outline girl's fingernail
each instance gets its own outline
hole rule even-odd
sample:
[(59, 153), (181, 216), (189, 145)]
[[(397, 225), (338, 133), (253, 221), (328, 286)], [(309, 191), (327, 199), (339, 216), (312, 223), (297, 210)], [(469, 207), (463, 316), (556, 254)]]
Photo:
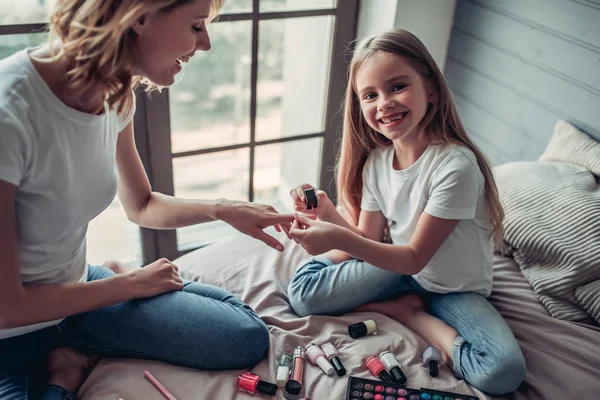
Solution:
[(275, 248), (277, 251), (282, 252), (284, 249), (282, 245), (277, 245)]

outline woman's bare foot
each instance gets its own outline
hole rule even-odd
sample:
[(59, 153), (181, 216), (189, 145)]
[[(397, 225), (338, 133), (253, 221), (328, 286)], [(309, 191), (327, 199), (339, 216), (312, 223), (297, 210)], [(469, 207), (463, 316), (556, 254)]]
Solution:
[(63, 347), (55, 350), (50, 353), (47, 363), (49, 376), (48, 383), (59, 386), (73, 393), (77, 393), (89, 373), (101, 358), (96, 355), (86, 355), (70, 347)]
[(125, 274), (132, 271), (135, 268), (129, 267), (124, 263), (114, 260), (107, 260), (101, 265), (111, 270), (117, 274)]

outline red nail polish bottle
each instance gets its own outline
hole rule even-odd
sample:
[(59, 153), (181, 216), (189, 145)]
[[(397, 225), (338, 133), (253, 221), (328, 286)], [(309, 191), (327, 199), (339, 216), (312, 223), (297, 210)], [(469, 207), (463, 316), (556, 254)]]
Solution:
[(375, 376), (379, 377), (382, 381), (386, 382), (393, 383), (394, 381), (390, 374), (386, 371), (385, 367), (379, 358), (375, 354), (366, 359), (365, 363), (370, 372)]
[(278, 387), (274, 384), (261, 380), (259, 375), (244, 371), (240, 374), (237, 381), (238, 390), (247, 392), (252, 394), (256, 394), (258, 392), (275, 396)]

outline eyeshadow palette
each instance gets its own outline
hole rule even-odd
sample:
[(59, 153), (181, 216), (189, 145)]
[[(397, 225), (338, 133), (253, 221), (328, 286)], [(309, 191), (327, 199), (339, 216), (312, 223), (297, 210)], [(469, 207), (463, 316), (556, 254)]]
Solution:
[(436, 390), (424, 388), (418, 389), (412, 389), (400, 384), (384, 382), (367, 379), (351, 376), (348, 381), (347, 400), (479, 400), (477, 397)]

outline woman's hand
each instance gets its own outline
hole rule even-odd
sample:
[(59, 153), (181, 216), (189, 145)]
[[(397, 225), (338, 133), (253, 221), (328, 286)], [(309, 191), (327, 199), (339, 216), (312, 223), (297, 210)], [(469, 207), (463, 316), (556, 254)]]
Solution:
[(218, 214), (219, 219), (229, 224), (239, 231), (263, 242), (273, 248), (279, 251), (283, 251), (284, 247), (278, 240), (263, 231), (266, 227), (274, 225), (277, 232), (285, 231), (286, 235), (291, 238), (289, 234), (294, 217), (293, 214), (280, 214), (271, 206), (258, 203), (252, 203), (226, 200), (220, 207)]
[(343, 238), (346, 229), (332, 223), (313, 219), (296, 213), (294, 223), (290, 232), (291, 237), (297, 241), (310, 255), (319, 255), (334, 249), (339, 249), (339, 244)]
[(335, 207), (324, 191), (316, 189), (312, 185), (305, 183), (291, 190), (290, 194), (294, 202), (294, 207), (295, 211), (303, 213), (312, 213), (312, 210), (308, 210), (305, 201), (304, 190), (309, 189), (315, 189), (315, 193), (317, 198), (317, 208), (313, 208), (318, 219), (325, 221), (330, 221), (330, 217), (336, 212)]
[(168, 292), (182, 289), (183, 285), (182, 281), (178, 274), (178, 267), (166, 259), (162, 258), (142, 268), (134, 270), (128, 274), (131, 278), (133, 283), (133, 298), (144, 298), (151, 297)]

